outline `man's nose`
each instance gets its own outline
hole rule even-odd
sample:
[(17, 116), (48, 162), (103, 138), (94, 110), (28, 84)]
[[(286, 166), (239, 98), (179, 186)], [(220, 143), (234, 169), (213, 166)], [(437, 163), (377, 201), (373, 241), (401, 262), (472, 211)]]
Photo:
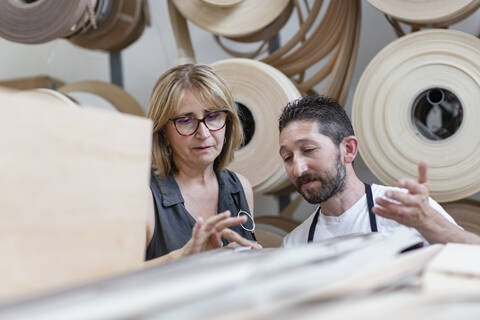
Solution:
[(304, 158), (300, 156), (296, 156), (298, 157), (294, 157), (293, 162), (293, 173), (295, 177), (299, 177), (303, 175), (307, 170), (308, 167)]

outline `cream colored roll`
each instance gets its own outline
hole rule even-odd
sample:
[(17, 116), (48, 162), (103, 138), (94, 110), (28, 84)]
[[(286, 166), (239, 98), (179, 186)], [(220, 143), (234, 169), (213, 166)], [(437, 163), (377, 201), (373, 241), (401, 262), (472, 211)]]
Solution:
[(249, 143), (235, 153), (235, 159), (229, 168), (247, 177), (256, 193), (270, 193), (288, 183), (288, 178), (285, 173), (282, 161), (279, 155), (279, 148), (278, 119), (284, 106), (290, 101), (300, 97), (300, 93), (293, 83), (277, 69), (258, 61), (246, 59), (229, 59), (214, 63), (212, 67), (228, 84), (232, 91), (235, 101), (241, 103), (251, 112), (255, 126), (255, 130)]
[(115, 106), (111, 103), (102, 97), (88, 92), (79, 92), (73, 91), (68, 94), (68, 96), (78, 102), (82, 107), (110, 111), (119, 112)]
[(439, 26), (445, 26), (457, 22), (462, 19), (471, 14), (480, 6), (480, 0), (418, 0), (414, 1), (408, 0), (368, 0), (369, 3), (384, 13), (393, 17), (398, 20), (413, 24), (423, 24)]
[(453, 201), (467, 197), (480, 191), (480, 138), (478, 125), (480, 120), (480, 40), (472, 35), (452, 30), (430, 30), (413, 33), (393, 42), (378, 53), (366, 68), (358, 84), (354, 97), (352, 109), (352, 121), (360, 142), (359, 149), (362, 157), (369, 168), (381, 181), (389, 185), (396, 185), (398, 179), (405, 177), (417, 177), (417, 164), (424, 159), (428, 160), (430, 188), (432, 197), (441, 202)]
[(443, 208), (453, 217), (456, 222), (466, 230), (480, 235), (480, 202), (472, 200), (460, 200), (458, 201), (442, 204)]
[(248, 35), (256, 32), (264, 28), (274, 21), (284, 10), (289, 5), (289, 0), (244, 0), (226, 7), (222, 6), (209, 4), (202, 0), (172, 0), (182, 15), (200, 27), (214, 34), (230, 37), (239, 37)]
[(15, 0), (4, 0), (0, 2), (0, 36), (6, 39), (17, 42), (26, 43), (41, 43), (65, 36), (76, 30), (82, 27), (77, 24), (86, 22), (83, 18), (86, 12), (87, 6), (93, 0), (39, 0), (35, 1)]
[(126, 91), (119, 87), (109, 83), (101, 81), (82, 81), (66, 85), (57, 90), (68, 95), (73, 92), (87, 92), (91, 94), (99, 96), (115, 106), (116, 109), (121, 112), (141, 116), (145, 115), (143, 110), (136, 100), (129, 94)]
[(51, 89), (39, 88), (31, 90), (23, 91), (19, 91), (15, 94), (23, 96), (32, 100), (51, 101), (54, 103), (58, 104), (59, 102), (66, 106), (77, 108), (81, 106), (74, 100), (73, 100), (68, 96), (60, 92)]

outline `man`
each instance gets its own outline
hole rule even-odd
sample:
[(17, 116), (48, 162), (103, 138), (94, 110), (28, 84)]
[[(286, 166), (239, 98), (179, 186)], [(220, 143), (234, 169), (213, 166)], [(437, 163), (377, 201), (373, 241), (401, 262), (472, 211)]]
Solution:
[[(344, 109), (333, 99), (322, 96), (313, 96), (299, 99), (288, 104), (285, 108), (279, 120), (280, 140), (280, 152), (287, 174), (298, 190), (309, 203), (321, 204), (318, 209), (298, 227), (285, 237), (283, 247), (289, 247), (343, 235), (378, 231), (387, 234), (402, 225), (394, 220), (375, 215), (373, 211), (374, 199), (382, 198), (388, 191), (400, 191), (401, 189), (386, 186), (365, 184), (358, 179), (353, 168), (353, 162), (357, 154), (359, 141), (355, 136), (351, 123)], [(437, 218), (450, 224), (456, 224), (453, 220), (434, 199), (428, 198), (428, 206), (433, 208)], [(425, 231), (420, 227), (418, 235), (423, 239), (432, 239), (419, 234)]]

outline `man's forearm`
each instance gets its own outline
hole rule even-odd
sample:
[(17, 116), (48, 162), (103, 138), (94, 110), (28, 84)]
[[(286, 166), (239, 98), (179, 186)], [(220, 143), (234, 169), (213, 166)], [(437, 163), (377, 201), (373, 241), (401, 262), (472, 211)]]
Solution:
[(429, 243), (445, 243), (450, 242), (459, 243), (476, 244), (480, 244), (480, 237), (470, 232), (463, 230), (457, 226), (451, 223), (432, 208), (429, 209), (432, 210), (429, 215), (431, 220), (420, 227), (416, 228)]

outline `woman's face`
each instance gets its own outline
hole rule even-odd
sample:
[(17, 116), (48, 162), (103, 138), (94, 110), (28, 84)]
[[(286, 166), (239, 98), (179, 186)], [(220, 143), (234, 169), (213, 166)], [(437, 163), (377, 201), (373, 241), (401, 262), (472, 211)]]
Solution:
[[(202, 168), (213, 164), (215, 160), (220, 154), (222, 150), (225, 136), (226, 124), (222, 129), (215, 131), (210, 131), (203, 122), (199, 122), (198, 129), (191, 135), (187, 136), (183, 136), (178, 133), (173, 121), (168, 121), (165, 131), (166, 139), (172, 150), (173, 160), (177, 168), (184, 166)], [(197, 93), (194, 89), (189, 89), (185, 91), (177, 113), (171, 118), (174, 119), (185, 116), (200, 119), (215, 111), (218, 111), (218, 107), (202, 104)]]

